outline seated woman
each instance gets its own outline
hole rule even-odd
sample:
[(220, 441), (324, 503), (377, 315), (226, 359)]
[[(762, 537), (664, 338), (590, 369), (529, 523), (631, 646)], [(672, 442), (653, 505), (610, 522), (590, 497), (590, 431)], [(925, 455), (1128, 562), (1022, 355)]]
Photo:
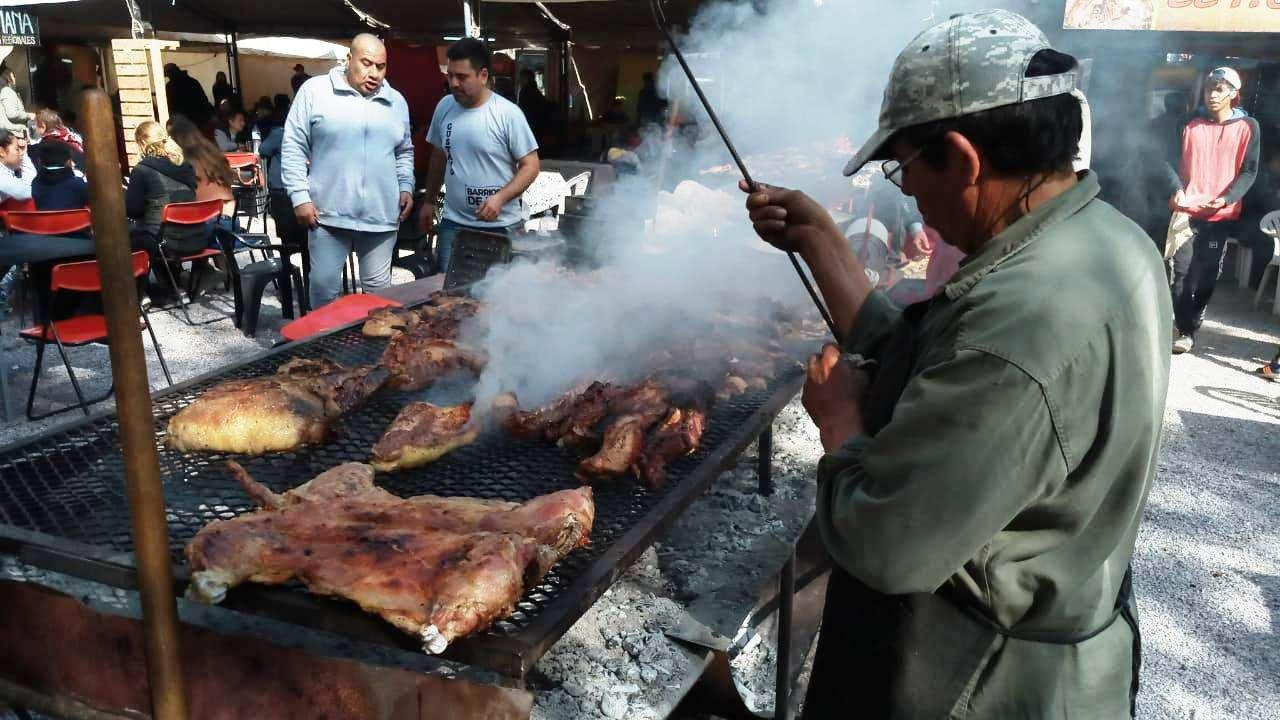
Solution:
[(226, 114), (225, 122), (215, 130), (215, 142), (218, 149), (222, 152), (234, 152), (245, 148), (236, 140), (248, 123), (245, 112), (240, 109), (229, 109)]
[[(159, 245), (164, 207), (170, 203), (195, 201), (198, 181), (195, 170), (186, 162), (181, 148), (166, 134), (159, 122), (147, 121), (136, 127), (135, 137), (142, 160), (131, 171), (125, 196), (126, 214), (134, 223), (131, 233), (134, 248), (146, 248), (151, 255), (153, 266), (163, 261)], [(208, 232), (206, 228), (185, 228), (172, 230), (165, 236), (166, 250), (172, 255), (194, 254), (204, 248)], [(153, 303), (162, 304), (173, 300), (173, 291), (166, 282), (151, 285)]]
[[(31, 200), (31, 186), (36, 174), (35, 169), (26, 151), (26, 141), (10, 130), (0, 128), (0, 209), (7, 209), (16, 202)], [(17, 277), (17, 273), (11, 273), (12, 265), (0, 265), (0, 305), (7, 304), (10, 290)]]
[(232, 186), (236, 182), (236, 177), (225, 156), (212, 142), (208, 140), (194, 123), (182, 116), (174, 116), (169, 123), (169, 135), (182, 150), (185, 160), (194, 169), (197, 181), (195, 200), (219, 199), (224, 201), (222, 226), (234, 230), (232, 219), (235, 207)]
[(27, 153), (27, 141), (10, 130), (0, 130), (0, 203), (9, 200), (23, 201), (31, 199), (31, 186), (36, 174), (35, 167)]

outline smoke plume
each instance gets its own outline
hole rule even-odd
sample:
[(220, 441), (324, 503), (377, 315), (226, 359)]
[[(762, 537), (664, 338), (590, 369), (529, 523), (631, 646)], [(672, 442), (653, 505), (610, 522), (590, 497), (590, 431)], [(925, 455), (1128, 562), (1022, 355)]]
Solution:
[[(804, 308), (809, 301), (785, 256), (762, 243), (751, 231), (729, 154), (699, 106), (674, 58), (668, 58), (659, 75), (659, 87), (678, 113), (698, 120), (695, 131), (651, 132), (640, 149), (641, 173), (621, 178), (591, 213), (600, 230), (591, 236), (591, 251), (600, 268), (584, 277), (572, 277), (549, 263), (518, 262), (494, 271), (476, 291), (494, 310), (464, 338), (486, 349), (491, 359), (477, 390), (477, 407), (484, 407), (498, 392), (515, 391), (525, 407), (543, 403), (582, 380), (641, 372), (644, 359), (665, 346), (693, 316), (750, 314), (762, 311), (747, 298), (765, 298)], [(847, 0), (775, 0), (762, 12), (750, 1), (705, 4), (679, 41), (719, 116), (756, 179), (773, 184), (800, 187), (833, 208), (850, 195), (850, 181), (839, 172), (857, 145), (874, 130), (885, 84), (896, 55), (915, 34), (957, 12), (975, 9), (978, 3), (917, 0), (872, 4)]]

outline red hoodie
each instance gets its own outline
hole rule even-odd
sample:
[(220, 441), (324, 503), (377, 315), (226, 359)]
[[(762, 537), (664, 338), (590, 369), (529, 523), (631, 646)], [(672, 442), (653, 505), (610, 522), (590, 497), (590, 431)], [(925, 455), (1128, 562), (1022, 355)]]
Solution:
[(1192, 217), (1211, 222), (1237, 220), (1241, 215), (1243, 197), (1251, 187), (1257, 174), (1260, 131), (1257, 123), (1253, 118), (1239, 112), (1221, 124), (1201, 115), (1189, 121), (1183, 133), (1182, 172), (1183, 191), (1189, 205), (1223, 198), (1227, 204), (1219, 209), (1205, 209), (1189, 213)]

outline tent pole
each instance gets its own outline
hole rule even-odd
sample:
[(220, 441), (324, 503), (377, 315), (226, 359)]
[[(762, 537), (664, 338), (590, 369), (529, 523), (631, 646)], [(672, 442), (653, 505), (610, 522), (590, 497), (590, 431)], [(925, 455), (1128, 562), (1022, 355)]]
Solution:
[(469, 37), (478, 38), (482, 37), (480, 9), (480, 0), (463, 0), (464, 36)]
[(229, 35), (229, 46), (230, 50), (228, 57), (232, 78), (233, 90), (240, 96), (242, 104), (247, 103), (241, 83), (238, 42), (238, 32), (233, 31)]
[(561, 152), (567, 152), (570, 143), (569, 136), (571, 124), (570, 117), (570, 90), (568, 84), (568, 74), (570, 46), (569, 33), (565, 32), (560, 42), (559, 65), (559, 77), (560, 101), (562, 121), (562, 147)]

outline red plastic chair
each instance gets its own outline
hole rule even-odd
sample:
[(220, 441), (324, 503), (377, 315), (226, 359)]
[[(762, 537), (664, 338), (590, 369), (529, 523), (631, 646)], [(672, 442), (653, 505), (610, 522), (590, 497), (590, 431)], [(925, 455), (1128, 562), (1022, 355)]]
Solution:
[(49, 211), (23, 210), (11, 210), (6, 213), (6, 223), (10, 232), (53, 236), (68, 235), (90, 228), (92, 223), (91, 212), (87, 207), (78, 209)]
[(13, 198), (8, 198), (0, 202), (0, 222), (3, 222), (8, 212), (13, 211), (34, 211), (37, 209), (33, 199), (20, 200)]
[(195, 291), (196, 276), (192, 265), (191, 286), (184, 295), (169, 263), (174, 261), (180, 266), (185, 263), (190, 263), (223, 255), (224, 251), (218, 248), (206, 248), (192, 254), (181, 255), (171, 254), (166, 248), (166, 235), (176, 227), (191, 227), (211, 224), (221, 216), (223, 201), (218, 199), (211, 199), (202, 201), (171, 203), (164, 207), (159, 243), (161, 251), (168, 262), (161, 263), (164, 273), (172, 289), (179, 299), (179, 306), (188, 325), (202, 325), (227, 319), (227, 317), (217, 317), (198, 323), (193, 320), (188, 309)]
[[(86, 230), (91, 227), (91, 214), (89, 208), (53, 211), (35, 211), (33, 201), (19, 201), (15, 205), (31, 205), (33, 209), (11, 210), (4, 213), (6, 226), (10, 232), (38, 235), (59, 236), (68, 235)], [(26, 290), (30, 288), (27, 271), (24, 267), (21, 271), (22, 284), (24, 291), (19, 297), (30, 295)], [(37, 298), (35, 302), (38, 307), (41, 303), (41, 299)], [(33, 323), (36, 318), (33, 311)]]
[(344, 296), (328, 304), (313, 310), (301, 318), (282, 326), (281, 333), (286, 341), (296, 341), (364, 319), (371, 310), (384, 307), (401, 307), (402, 303), (373, 294), (354, 294)]
[[(80, 407), (86, 416), (90, 413), (87, 405), (107, 399), (114, 393), (114, 381), (106, 394), (87, 402), (67, 356), (65, 348), (97, 343), (106, 344), (108, 335), (105, 317), (99, 313), (52, 321), (21, 330), (20, 336), (36, 344), (36, 361), (26, 411), (29, 419), (36, 420)], [(78, 405), (70, 405), (39, 415), (33, 414), (33, 405), (41, 373), (45, 346), (51, 340), (56, 344), (78, 400)], [(97, 260), (59, 264), (51, 270), (51, 292), (56, 295), (60, 291), (89, 292), (102, 293), (102, 286)], [(173, 381), (145, 309), (140, 303), (139, 329), (147, 330), (167, 381), (172, 386)], [(151, 266), (147, 251), (136, 251), (131, 254), (133, 276), (137, 279), (146, 277)]]
[(268, 210), (268, 194), (266, 188), (266, 175), (260, 158), (253, 152), (231, 152), (223, 154), (236, 176), (237, 182), (231, 187), (235, 203), (233, 216), (247, 218), (246, 228), (252, 231), (252, 224), (255, 219), (260, 219), (263, 224), (263, 232), (266, 233)]

